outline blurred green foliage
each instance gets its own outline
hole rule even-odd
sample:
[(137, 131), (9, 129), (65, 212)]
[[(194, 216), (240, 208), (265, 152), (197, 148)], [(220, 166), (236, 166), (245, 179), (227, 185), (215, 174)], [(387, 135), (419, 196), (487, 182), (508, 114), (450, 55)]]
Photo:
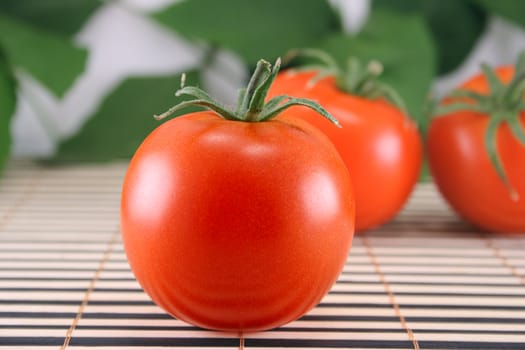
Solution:
[(67, 90), (71, 84), (83, 69), (87, 55), (87, 51), (72, 45), (69, 41), (50, 33), (32, 27), (12, 18), (0, 15), (0, 43), (9, 60), (19, 68), (23, 69), (48, 87), (54, 93), (58, 96), (62, 96)]
[[(431, 34), (431, 40), (436, 47), (435, 51), (438, 74), (448, 73), (459, 65), (466, 57), (473, 47), (477, 39), (485, 28), (487, 18), (487, 14), (481, 7), (474, 3), (469, 1), (447, 0), (374, 0), (372, 13), (378, 9), (394, 11), (400, 13), (411, 14), (420, 18), (428, 28)], [(420, 43), (416, 41), (412, 43)]]
[[(525, 1), (507, 0), (373, 0), (369, 20), (357, 34), (344, 34), (338, 10), (324, 0), (268, 0), (263, 2), (236, 0), (184, 0), (151, 15), (151, 19), (191, 41), (197, 42), (214, 50), (225, 49), (237, 54), (246, 63), (246, 70), (251, 70), (258, 59), (265, 58), (272, 61), (292, 48), (311, 47), (324, 49), (343, 62), (352, 54), (364, 60), (379, 59), (386, 69), (381, 79), (397, 89), (406, 102), (411, 114), (424, 129), (426, 123), (423, 112), (432, 81), (439, 75), (450, 72), (463, 62), (486, 27), (488, 17), (493, 14), (505, 17), (520, 25), (525, 25)], [(0, 5), (0, 129), (0, 165), (7, 156), (10, 142), (9, 123), (15, 107), (16, 78), (21, 71), (30, 75), (60, 98), (83, 70), (89, 52), (73, 43), (72, 37), (100, 5), (98, 0), (1, 0)], [(178, 85), (178, 75), (161, 78), (148, 77), (127, 79), (107, 96), (100, 107), (77, 133), (59, 145), (54, 161), (99, 161), (130, 157), (139, 143), (158, 124), (150, 116), (177, 102), (172, 95)], [(190, 73), (189, 79), (198, 82), (199, 71)]]
[(0, 5), (0, 168), (2, 167), (9, 153), (11, 139), (10, 134), (10, 121), (16, 107), (16, 75), (22, 71), (30, 75), (59, 97), (65, 93), (79, 74), (83, 71), (88, 52), (84, 49), (76, 46), (71, 38), (99, 5), (99, 1), (93, 0), (48, 0), (44, 1), (34, 0), (1, 0)]
[(525, 26), (525, 1), (517, 0), (475, 0), (488, 13), (492, 13), (500, 16), (512, 21), (518, 25)]
[(10, 147), (11, 140), (9, 127), (11, 118), (15, 108), (16, 100), (16, 85), (10, 69), (9, 64), (1, 51), (0, 52), (0, 172), (7, 157)]
[(100, 2), (96, 0), (30, 0), (2, 0), (0, 3), (0, 13), (13, 19), (29, 24), (32, 28), (41, 30), (55, 34), (70, 37), (77, 33), (83, 24), (99, 6)]
[[(59, 147), (53, 161), (60, 162), (89, 161), (93, 162), (127, 158), (134, 153), (142, 140), (160, 123), (153, 118), (153, 114), (160, 114), (172, 106), (186, 99), (186, 97), (174, 97), (174, 92), (180, 83), (181, 74), (172, 77), (131, 78), (126, 80), (112, 93), (107, 97), (98, 110), (85, 124), (78, 134), (63, 142)], [(200, 85), (198, 71), (186, 72), (186, 84), (194, 86)], [(196, 110), (196, 108), (189, 108), (173, 115), (178, 115)]]
[(334, 33), (341, 32), (342, 28), (339, 16), (324, 0), (274, 0), (256, 1), (234, 0), (223, 1), (209, 0), (181, 1), (157, 13), (154, 18), (167, 27), (188, 38), (233, 51), (246, 61), (250, 66), (254, 66), (261, 57), (272, 61), (278, 56), (282, 55), (292, 47), (310, 46), (317, 41)]

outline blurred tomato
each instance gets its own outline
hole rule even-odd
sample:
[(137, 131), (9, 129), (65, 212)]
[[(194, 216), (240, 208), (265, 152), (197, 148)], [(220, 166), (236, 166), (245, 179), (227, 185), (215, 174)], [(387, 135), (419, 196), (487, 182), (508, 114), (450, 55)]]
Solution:
[(312, 79), (318, 72), (300, 72), (291, 73), (284, 70), (277, 78), (270, 91), (270, 96), (285, 94), (304, 97), (317, 101), (338, 120), (343, 128), (336, 128), (324, 119), (316, 117), (310, 110), (295, 111), (296, 106), (283, 114), (295, 114), (315, 126), (328, 136), (336, 147), (349, 170), (354, 187), (356, 206), (356, 230), (361, 231), (384, 224), (395, 216), (407, 200), (419, 176), (422, 160), (422, 144), (417, 127), (399, 108), (382, 98), (371, 99), (343, 91), (337, 85), (333, 76), (321, 79), (312, 85)]
[[(433, 119), (429, 128), (427, 142), (429, 164), (434, 179), (444, 197), (461, 216), (475, 225), (485, 230), (501, 232), (525, 232), (525, 144), (521, 144), (509, 127), (509, 121), (503, 119), (495, 127), (494, 136), (495, 148), (508, 181), (507, 185), (497, 170), (487, 148), (487, 131), (492, 120), (499, 116), (472, 110), (462, 109)], [(486, 96), (491, 95), (485, 74), (477, 74), (460, 86), (461, 90), (473, 92)], [(514, 77), (514, 66), (504, 66), (496, 69), (495, 74), (504, 83), (508, 83)], [(516, 118), (515, 122), (523, 129), (525, 125), (525, 112), (515, 114), (515, 112), (501, 118)], [(458, 98), (448, 98), (444, 103), (445, 105), (457, 102)], [(523, 100), (523, 94), (517, 96), (518, 100)], [(513, 108), (512, 106), (501, 106), (502, 110), (508, 107)], [(468, 100), (473, 107), (475, 101)]]

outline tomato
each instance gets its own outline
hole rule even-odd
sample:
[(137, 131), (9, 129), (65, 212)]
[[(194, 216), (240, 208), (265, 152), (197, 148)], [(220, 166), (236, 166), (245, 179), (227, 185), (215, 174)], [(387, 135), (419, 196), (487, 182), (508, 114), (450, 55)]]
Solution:
[(298, 318), (316, 305), (333, 285), (343, 267), (350, 249), (355, 223), (353, 194), (348, 171), (333, 145), (323, 134), (299, 118), (280, 117), (258, 122), (225, 119), (214, 112), (202, 111), (181, 116), (162, 124), (145, 139), (132, 158), (123, 185), (121, 208), (121, 225), (125, 250), (133, 272), (143, 288), (154, 301), (171, 315), (198, 326), (211, 329), (248, 332), (273, 328)]
[[(428, 130), (427, 144), (430, 169), (438, 188), (450, 205), (465, 219), (481, 229), (498, 232), (525, 232), (525, 146), (514, 137), (507, 121), (499, 124), (495, 133), (497, 151), (509, 185), (506, 185), (490, 158), (486, 148), (485, 137), (491, 118), (487, 113), (465, 109), (452, 112), (433, 119)], [(489, 95), (489, 86), (485, 75), (478, 74), (461, 85), (460, 89), (475, 92), (482, 95)], [(495, 74), (503, 83), (508, 83), (514, 76), (514, 66), (503, 66), (495, 69)], [(517, 118), (521, 128), (525, 128), (525, 112), (520, 112)], [(455, 101), (449, 98), (443, 104), (449, 104)]]
[[(270, 91), (270, 97), (287, 92), (296, 96), (306, 97), (317, 101), (328, 111), (338, 119), (343, 128), (335, 128), (323, 119), (317, 118), (310, 110), (304, 110), (298, 115), (325, 133), (335, 145), (350, 172), (355, 192), (356, 208), (356, 230), (363, 231), (384, 224), (395, 216), (404, 205), (418, 179), (422, 161), (422, 144), (416, 125), (398, 108), (384, 99), (371, 99), (343, 91), (337, 85), (334, 76), (327, 77), (311, 85), (312, 79), (318, 73), (314, 71), (292, 73), (285, 71), (280, 73)], [(295, 113), (292, 109), (285, 113)]]

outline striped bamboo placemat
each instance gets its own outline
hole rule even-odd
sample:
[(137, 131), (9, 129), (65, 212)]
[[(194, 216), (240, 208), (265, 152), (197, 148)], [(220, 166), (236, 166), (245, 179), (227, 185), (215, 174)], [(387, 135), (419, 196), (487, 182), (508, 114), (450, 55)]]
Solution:
[[(139, 287), (129, 269), (120, 239), (118, 211), (120, 188), (126, 167), (124, 163), (69, 167), (42, 167), (29, 162), (17, 161), (9, 164), (0, 182), (0, 349), (180, 349), (184, 348), (235, 349), (241, 344), (238, 335), (201, 330), (170, 317), (152, 303)], [(392, 222), (381, 228), (356, 237), (347, 263), (338, 281), (320, 305), (298, 321), (272, 331), (245, 335), (244, 345), (246, 349), (302, 348), (389, 349), (525, 349), (525, 237), (481, 234), (461, 221), (450, 211), (430, 183), (418, 186), (404, 211)]]

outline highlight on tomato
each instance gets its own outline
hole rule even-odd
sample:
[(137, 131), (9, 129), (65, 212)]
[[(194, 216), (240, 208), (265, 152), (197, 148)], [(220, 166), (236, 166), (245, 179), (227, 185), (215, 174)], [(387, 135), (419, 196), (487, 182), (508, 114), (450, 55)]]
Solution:
[(429, 127), (427, 141), (429, 164), (433, 178), (444, 197), (457, 213), (475, 226), (487, 231), (513, 233), (525, 232), (525, 54), (523, 52), (515, 65), (506, 65), (493, 68), (486, 64), (481, 65), (482, 73), (476, 74), (447, 96), (438, 107)]
[[(310, 111), (303, 111), (299, 116), (324, 132), (335, 145), (350, 172), (354, 188), (356, 204), (356, 230), (362, 231), (382, 225), (392, 219), (401, 209), (409, 197), (419, 177), (423, 157), (422, 142), (416, 124), (408, 117), (403, 101), (393, 89), (377, 80), (382, 71), (382, 65), (375, 60), (365, 66), (355, 57), (349, 58), (347, 67), (343, 68), (327, 53), (314, 49), (298, 49), (289, 55), (317, 59), (321, 64), (308, 64), (303, 67), (289, 69), (281, 72), (270, 90), (270, 97), (286, 93), (315, 100), (339, 120), (343, 128), (336, 128), (317, 117)], [(291, 110), (285, 113), (295, 113)]]
[(344, 265), (351, 246), (355, 222), (354, 196), (348, 171), (336, 150), (326, 136), (293, 114), (283, 116), (281, 112), (294, 105), (307, 106), (333, 122), (338, 122), (316, 102), (282, 95), (265, 102), (266, 95), (279, 70), (280, 60), (273, 66), (261, 59), (246, 89), (241, 91), (237, 108), (233, 111), (215, 101), (206, 92), (194, 87), (182, 87), (176, 95), (190, 95), (193, 99), (181, 103), (158, 117), (162, 118), (184, 107), (196, 105), (207, 109), (174, 118), (156, 128), (142, 143), (131, 160), (123, 186), (121, 204), (121, 224), (124, 247), (132, 270), (141, 286), (154, 302), (176, 318), (209, 329), (247, 332), (274, 328), (299, 318), (320, 302), (336, 280)]

